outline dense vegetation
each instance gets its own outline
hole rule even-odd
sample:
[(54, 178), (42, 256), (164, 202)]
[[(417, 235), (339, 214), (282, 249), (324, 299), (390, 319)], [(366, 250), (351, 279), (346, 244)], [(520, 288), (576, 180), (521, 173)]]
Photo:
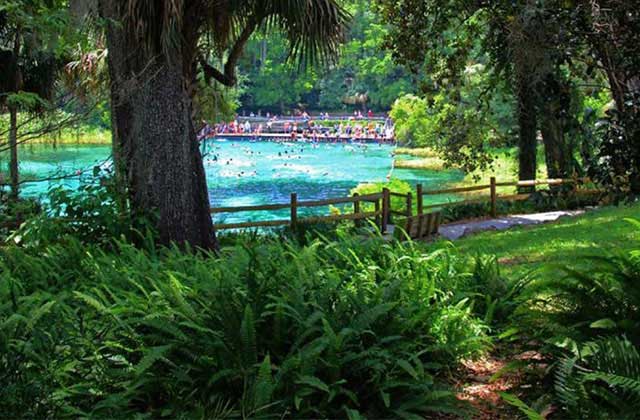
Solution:
[[(138, 231), (123, 230), (122, 217), (100, 203), (110, 200), (110, 188), (88, 184), (82, 192), (54, 190), (45, 214), (34, 216), (10, 236), (10, 244), (1, 247), (0, 284), (0, 406), (4, 412), (26, 416), (121, 416), (145, 413), (150, 416), (295, 417), (402, 417), (451, 413), (461, 416), (473, 413), (473, 407), (456, 398), (458, 390), (452, 383), (462, 361), (485, 356), (505, 340), (517, 348), (532, 349), (554, 367), (547, 372), (555, 386), (534, 394), (511, 391), (534, 406), (541, 403), (571, 415), (592, 416), (607, 412), (613, 417), (632, 413), (637, 400), (638, 330), (637, 298), (639, 226), (620, 221), (617, 230), (605, 229), (600, 239), (626, 243), (614, 256), (602, 249), (550, 276), (548, 270), (504, 276), (496, 258), (471, 252), (488, 242), (479, 238), (461, 243), (462, 252), (450, 245), (389, 242), (368, 233), (319, 236), (311, 231), (303, 237), (280, 233), (258, 239), (251, 235), (223, 237), (221, 253), (186, 253), (176, 247), (155, 247), (153, 230), (138, 222)], [(580, 222), (564, 222), (586, 236), (599, 221), (625, 214), (613, 209)], [(546, 237), (555, 240), (554, 227), (550, 227)], [(635, 215), (638, 205), (622, 211)]]
[[(0, 410), (7, 417), (119, 417), (367, 418), (468, 417), (487, 407), (466, 397), (467, 365), (499, 357), (503, 362), (483, 385), (518, 372), (501, 390), (501, 405), (489, 407), (492, 415), (562, 418), (635, 418), (640, 404), (640, 229), (637, 195), (640, 191), (639, 54), (640, 14), (633, 0), (507, 2), (376, 0), (209, 1), (118, 1), (9, 0), (0, 5), (0, 152), (9, 152), (8, 182), (0, 173)], [(499, 205), (498, 213), (603, 206), (579, 218), (538, 228), (485, 234), (453, 244), (404, 241), (382, 237), (373, 226), (312, 226), (308, 230), (235, 233), (217, 237), (212, 225), (208, 191), (196, 132), (204, 119), (230, 118), (243, 105), (246, 111), (283, 113), (292, 108), (326, 110), (391, 109), (400, 143), (421, 147), (421, 165), (457, 166), (472, 176), (485, 171), (498, 152), (517, 150), (519, 178), (532, 180), (543, 166), (549, 178), (589, 174), (601, 192), (583, 199), (559, 187), (533, 194), (525, 203)], [(71, 135), (88, 122), (112, 133), (113, 165), (75, 191), (54, 187), (43, 201), (20, 197), (19, 143)], [(486, 215), (486, 204), (453, 206), (443, 212), (445, 221)], [(386, 183), (362, 184), (352, 191), (366, 194), (387, 186), (400, 193), (412, 190), (407, 182), (391, 179)], [(401, 210), (405, 198), (393, 197), (391, 208)]]
[(541, 139), (545, 150), (544, 158), (549, 178), (565, 177), (575, 173), (585, 173), (619, 190), (619, 181), (636, 192), (638, 144), (637, 120), (639, 16), (633, 1), (606, 1), (480, 2), (451, 1), (444, 5), (437, 1), (379, 1), (381, 17), (391, 25), (384, 44), (393, 51), (396, 60), (424, 77), (421, 98), (409, 96), (398, 101), (393, 112), (398, 119), (400, 140), (413, 144), (437, 148), (448, 162), (472, 170), (487, 164), (490, 148), (498, 140), (501, 145), (517, 144), (519, 149), (519, 179), (534, 179), (537, 171), (537, 143)]
[(295, 64), (286, 62), (287, 48), (285, 39), (278, 34), (257, 35), (248, 42), (244, 58), (239, 63), (239, 72), (244, 76), (240, 99), (243, 111), (284, 114), (296, 109), (301, 109), (352, 113), (354, 109), (379, 111), (387, 112), (398, 95), (415, 91), (412, 75), (394, 62), (389, 51), (382, 50), (382, 46), (387, 30), (371, 2), (364, 0), (351, 0), (343, 2), (352, 19), (340, 51), (340, 58), (328, 69), (315, 69), (300, 74)]

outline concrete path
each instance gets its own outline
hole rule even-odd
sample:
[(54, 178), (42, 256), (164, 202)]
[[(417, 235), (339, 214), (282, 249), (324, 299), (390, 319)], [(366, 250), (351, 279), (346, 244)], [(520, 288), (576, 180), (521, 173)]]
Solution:
[(444, 237), (450, 240), (455, 240), (474, 233), (491, 230), (505, 230), (515, 226), (536, 225), (555, 221), (562, 217), (572, 217), (583, 214), (585, 210), (577, 210), (573, 211), (558, 211), (542, 213), (519, 215), (511, 215), (493, 219), (443, 225), (439, 227), (439, 234)]

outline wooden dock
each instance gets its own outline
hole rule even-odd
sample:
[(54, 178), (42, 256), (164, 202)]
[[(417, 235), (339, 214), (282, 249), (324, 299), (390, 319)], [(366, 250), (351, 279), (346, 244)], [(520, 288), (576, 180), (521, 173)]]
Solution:
[(323, 135), (309, 135), (297, 134), (294, 138), (291, 134), (281, 133), (228, 133), (220, 133), (213, 135), (205, 136), (199, 140), (224, 139), (234, 139), (244, 141), (256, 141), (261, 140), (281, 142), (327, 142), (332, 143), (352, 142), (389, 144), (393, 144), (396, 140), (378, 137), (363, 136), (357, 137), (349, 135), (343, 135), (339, 136), (331, 135), (327, 136)]

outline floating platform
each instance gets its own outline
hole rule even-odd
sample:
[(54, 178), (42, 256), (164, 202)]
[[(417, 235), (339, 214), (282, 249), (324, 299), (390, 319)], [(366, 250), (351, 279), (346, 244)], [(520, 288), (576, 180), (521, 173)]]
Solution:
[(253, 133), (249, 134), (241, 133), (222, 133), (218, 134), (205, 136), (199, 139), (199, 141), (220, 138), (227, 139), (248, 140), (287, 141), (316, 142), (361, 142), (374, 143), (393, 144), (395, 140), (386, 138), (365, 136), (357, 137), (346, 135), (337, 136), (333, 135), (319, 135), (313, 136), (298, 134), (293, 138), (291, 134), (281, 133)]

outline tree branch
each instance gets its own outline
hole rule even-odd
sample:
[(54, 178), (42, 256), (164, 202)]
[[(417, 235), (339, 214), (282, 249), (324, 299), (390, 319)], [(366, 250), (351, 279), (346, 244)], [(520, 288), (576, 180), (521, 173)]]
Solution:
[(199, 56), (199, 61), (204, 73), (206, 82), (209, 83), (212, 78), (216, 80), (223, 85), (231, 87), (237, 83), (236, 68), (237, 63), (243, 52), (244, 48), (250, 37), (258, 26), (254, 19), (248, 21), (246, 25), (235, 42), (228, 55), (226, 63), (224, 65), (224, 73), (207, 63), (202, 55)]

